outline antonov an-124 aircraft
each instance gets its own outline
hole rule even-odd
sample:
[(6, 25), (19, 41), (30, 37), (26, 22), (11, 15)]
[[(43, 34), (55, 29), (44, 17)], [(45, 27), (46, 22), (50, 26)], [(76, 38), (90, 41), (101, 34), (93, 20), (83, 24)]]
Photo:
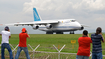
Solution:
[(74, 34), (74, 31), (79, 30), (83, 30), (84, 28), (84, 26), (83, 26), (78, 22), (74, 19), (67, 19), (53, 20), (49, 20), (45, 21), (47, 20), (42, 20), (39, 16), (37, 11), (36, 8), (33, 8), (34, 21), (32, 22), (18, 23), (14, 23), (14, 27), (15, 26), (23, 25), (21, 26), (26, 25), (31, 25), (34, 30), (38, 29), (42, 31), (45, 31), (47, 35), (48, 34), (53, 34), (55, 32), (57, 34), (63, 34), (63, 32), (70, 32), (70, 34)]

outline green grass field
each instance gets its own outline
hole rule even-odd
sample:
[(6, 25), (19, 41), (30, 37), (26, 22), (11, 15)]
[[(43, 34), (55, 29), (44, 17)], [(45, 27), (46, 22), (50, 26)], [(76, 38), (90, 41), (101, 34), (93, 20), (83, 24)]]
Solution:
[[(54, 50), (53, 44), (54, 45), (57, 47), (59, 46), (59, 50), (65, 43), (66, 46), (65, 47), (62, 51), (62, 52), (75, 53), (77, 52), (78, 46), (78, 45), (77, 41), (80, 36), (83, 36), (80, 34), (74, 34), (76, 35), (70, 34), (72, 35), (67, 34), (61, 35), (63, 34), (59, 35), (61, 34), (56, 35), (58, 34), (51, 35), (47, 34), (48, 35), (44, 34), (33, 34), (35, 35), (31, 34), (30, 35), (31, 38), (29, 39), (27, 39), (27, 44), (29, 44), (33, 47), (35, 48), (39, 43), (40, 45), (40, 47), (36, 50), (39, 51), (46, 51), (53, 52), (57, 52), (55, 48)], [(19, 39), (18, 35), (11, 35), (10, 44), (14, 45), (15, 46), (18, 44), (19, 40)], [(71, 39), (72, 40), (76, 40), (76, 44), (74, 44), (75, 49), (72, 49)]]
[[(67, 45), (65, 47), (61, 52), (70, 53), (77, 53), (78, 47), (78, 38), (82, 36), (82, 34), (29, 34), (31, 38), (29, 39), (27, 39), (27, 44), (29, 44), (34, 48), (39, 44), (40, 44), (39, 48), (35, 51), (39, 51), (52, 52), (57, 52), (57, 50), (52, 46), (54, 45), (60, 50), (63, 45)], [(15, 47), (19, 42), (19, 39), (18, 34), (12, 34), (10, 40), (9, 39), (10, 43), (11, 44)], [(74, 49), (72, 49), (71, 39), (72, 40), (76, 40), (76, 43), (74, 45)], [(103, 43), (102, 46), (103, 51), (103, 55), (105, 55), (105, 46), (104, 45), (105, 43)], [(31, 49), (28, 45), (28, 49), (31, 50)], [(105, 37), (105, 34), (102, 35)], [(92, 52), (92, 47), (91, 50)], [(1, 43), (1, 39), (0, 40)], [(0, 37), (1, 38), (1, 35)]]

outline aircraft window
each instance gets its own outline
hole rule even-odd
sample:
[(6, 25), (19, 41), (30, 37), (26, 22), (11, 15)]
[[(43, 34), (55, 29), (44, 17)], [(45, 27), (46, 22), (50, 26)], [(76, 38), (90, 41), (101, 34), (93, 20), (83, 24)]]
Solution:
[(71, 22), (75, 22), (77, 20), (71, 20)]

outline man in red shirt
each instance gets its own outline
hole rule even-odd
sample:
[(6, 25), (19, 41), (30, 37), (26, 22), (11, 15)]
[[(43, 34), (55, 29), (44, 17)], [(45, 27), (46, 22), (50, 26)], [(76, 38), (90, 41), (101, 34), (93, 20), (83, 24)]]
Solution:
[(88, 31), (86, 30), (83, 31), (83, 36), (78, 39), (79, 46), (77, 54), (76, 59), (89, 59), (90, 51), (90, 43), (92, 43), (92, 41), (90, 37), (88, 37)]
[(30, 58), (28, 51), (27, 44), (26, 46), (27, 38), (31, 39), (30, 38), (30, 37), (27, 33), (26, 29), (24, 28), (23, 28), (21, 33), (19, 35), (19, 43), (17, 53), (15, 57), (15, 59), (19, 59), (18, 58), (20, 54), (21, 50), (25, 50), (24, 51), (26, 55), (27, 59), (31, 59)]

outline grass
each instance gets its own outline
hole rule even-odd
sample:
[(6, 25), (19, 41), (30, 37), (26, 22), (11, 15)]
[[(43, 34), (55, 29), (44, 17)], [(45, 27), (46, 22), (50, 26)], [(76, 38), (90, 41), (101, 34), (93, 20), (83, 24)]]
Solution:
[[(39, 43), (40, 45), (40, 47), (36, 50), (39, 51), (46, 51), (53, 52), (57, 52), (56, 49), (55, 50), (53, 46), (54, 44), (57, 48), (59, 45), (59, 49), (65, 44), (66, 45), (64, 49), (63, 48), (62, 52), (68, 52), (68, 53), (72, 52), (76, 53), (78, 48), (78, 43), (76, 42), (77, 43), (73, 45), (75, 45), (75, 52), (73, 48), (73, 52), (72, 50), (68, 50), (68, 49), (72, 49), (71, 39), (72, 40), (76, 40), (76, 41), (79, 39), (77, 38), (83, 35), (79, 34), (74, 34), (76, 35), (72, 34), (71, 35), (67, 34), (63, 34), (65, 35), (60, 34), (56, 35), (57, 34), (52, 35), (51, 33), (51, 35), (47, 34), (48, 35), (44, 34), (39, 34), (41, 35), (37, 34), (30, 34), (30, 37), (32, 38), (28, 39), (27, 40), (27, 44), (29, 44), (35, 48)], [(19, 41), (19, 38), (17, 34), (13, 34), (15, 35), (11, 35), (10, 44), (15, 45), (17, 45)]]
[[(39, 48), (35, 51), (39, 51), (52, 52), (59, 52), (52, 46), (54, 45), (60, 50), (64, 44), (65, 45), (66, 45), (62, 51), (60, 52), (73, 53), (77, 53), (78, 49), (78, 38), (82, 36), (82, 34), (29, 34), (31, 38), (29, 39), (27, 39), (27, 44), (29, 44), (34, 48), (39, 44), (40, 44)], [(19, 38), (18, 34), (12, 34), (10, 40), (9, 39), (10, 43), (11, 44), (15, 47), (19, 42)], [(74, 45), (74, 50), (72, 47), (71, 40), (76, 40), (76, 43)], [(105, 55), (105, 47), (103, 42), (102, 47), (103, 51), (103, 55)], [(31, 49), (28, 45), (28, 49), (31, 50)], [(105, 37), (105, 34), (102, 35)], [(92, 52), (92, 47), (91, 50)], [(73, 59), (75, 58), (74, 56)], [(1, 43), (1, 39), (0, 40)], [(0, 37), (1, 38), (1, 35)]]

